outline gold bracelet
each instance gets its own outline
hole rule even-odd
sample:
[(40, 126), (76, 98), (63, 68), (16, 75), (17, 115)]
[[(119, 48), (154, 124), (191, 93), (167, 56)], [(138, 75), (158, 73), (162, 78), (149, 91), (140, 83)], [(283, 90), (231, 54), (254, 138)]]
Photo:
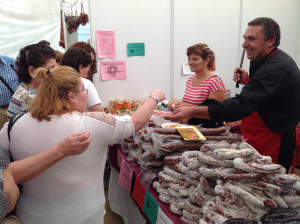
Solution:
[(151, 97), (155, 99), (158, 105), (159, 101), (158, 98), (154, 95), (150, 95), (147, 97)]

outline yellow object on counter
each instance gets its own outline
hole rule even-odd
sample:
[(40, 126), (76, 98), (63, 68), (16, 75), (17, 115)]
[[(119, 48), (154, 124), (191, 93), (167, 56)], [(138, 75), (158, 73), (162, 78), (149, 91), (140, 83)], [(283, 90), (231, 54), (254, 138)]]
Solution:
[(177, 129), (177, 130), (184, 139), (184, 140), (189, 141), (202, 141), (207, 139), (199, 132), (199, 130), (194, 126), (179, 126), (175, 128)]

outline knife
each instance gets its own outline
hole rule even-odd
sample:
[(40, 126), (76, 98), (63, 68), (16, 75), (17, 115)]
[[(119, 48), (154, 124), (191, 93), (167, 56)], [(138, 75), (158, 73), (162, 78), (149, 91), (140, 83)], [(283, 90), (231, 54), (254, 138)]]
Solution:
[[(242, 68), (244, 58), (245, 52), (245, 48), (243, 48), (243, 50), (240, 64), (240, 68)], [(239, 82), (240, 84), (239, 80), (237, 83), (236, 81), (236, 88), (239, 88)], [(238, 74), (241, 75), (241, 73), (239, 70)]]

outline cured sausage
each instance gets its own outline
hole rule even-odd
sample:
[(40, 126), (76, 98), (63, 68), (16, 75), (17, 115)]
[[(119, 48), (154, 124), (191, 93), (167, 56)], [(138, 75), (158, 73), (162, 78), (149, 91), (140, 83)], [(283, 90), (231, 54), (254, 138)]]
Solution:
[(200, 173), (195, 170), (189, 170), (188, 174), (191, 178), (195, 179), (199, 179), (201, 175)]
[(191, 213), (185, 209), (183, 209), (182, 212), (183, 217), (191, 221), (198, 221), (199, 219), (203, 217), (203, 216), (202, 212), (201, 214), (193, 213)]
[(275, 194), (280, 194), (283, 190), (282, 188), (273, 184), (267, 183), (260, 181), (255, 181), (257, 182), (253, 182), (249, 183), (250, 186), (254, 188), (259, 189), (263, 191), (267, 190), (268, 191)]
[(211, 135), (215, 136), (225, 133), (226, 131), (225, 127), (221, 127), (217, 128), (198, 128), (198, 130), (203, 134), (201, 135), (207, 136), (211, 136)]
[(187, 166), (189, 170), (192, 170), (200, 168), (203, 164), (201, 164), (197, 158), (190, 158), (188, 163)]
[(223, 141), (234, 142), (239, 142), (241, 141), (241, 137), (237, 135), (228, 135), (212, 136), (208, 136), (204, 135), (207, 141), (221, 141), (225, 140)]
[(182, 209), (179, 208), (180, 204), (179, 206), (177, 202), (174, 202), (170, 204), (170, 211), (175, 214), (180, 215), (182, 215)]
[(188, 173), (186, 176), (185, 174), (185, 179), (186, 183), (187, 183), (196, 187), (199, 183), (199, 180), (195, 179), (192, 179), (189, 175)]
[(236, 158), (233, 160), (233, 164), (235, 168), (242, 170), (246, 172), (253, 173), (257, 172), (262, 173), (278, 173), (280, 170), (282, 166), (278, 164), (265, 164), (267, 165), (250, 162), (246, 163), (242, 158)]
[(210, 195), (206, 193), (205, 193), (201, 187), (200, 182), (195, 190), (195, 192), (197, 192), (200, 197), (206, 201), (210, 201), (214, 199), (214, 196)]
[(264, 203), (260, 200), (256, 198), (256, 197), (244, 190), (238, 186), (228, 182), (226, 182), (225, 185), (225, 187), (229, 189), (232, 192), (238, 195), (243, 198), (243, 199), (248, 205), (247, 201), (248, 202), (254, 206), (260, 208), (264, 208)]
[(207, 206), (203, 206), (203, 208), (202, 209), (205, 217), (210, 218), (208, 219), (215, 221), (213, 222), (220, 224), (218, 223), (223, 223), (227, 220), (228, 220), (227, 218), (221, 215), (214, 211), (210, 210)]
[(201, 176), (200, 178), (200, 182), (199, 184), (203, 191), (207, 194), (212, 196), (216, 196), (216, 194), (214, 190), (214, 188), (212, 188), (209, 184), (207, 180), (204, 176)]
[(195, 151), (187, 151), (182, 154), (182, 162), (185, 163), (183, 164), (187, 166), (189, 164), (190, 158), (194, 157), (195, 158), (199, 151), (199, 150)]
[(207, 177), (217, 177), (220, 172), (224, 169), (223, 167), (213, 168), (209, 168), (205, 165), (201, 166), (199, 169), (199, 173), (204, 176)]
[(165, 203), (170, 204), (177, 201), (176, 200), (176, 199), (165, 194), (159, 194), (159, 200)]
[(273, 181), (287, 184), (293, 184), (297, 182), (298, 180), (299, 182), (299, 177), (293, 174), (285, 174), (275, 173), (277, 174), (273, 174), (267, 175), (269, 176), (267, 177)]
[(277, 203), (278, 206), (284, 208), (288, 208), (288, 205), (286, 203), (279, 194), (275, 194), (268, 191), (264, 191), (265, 194), (270, 198)]
[(230, 219), (224, 222), (223, 224), (254, 224), (258, 223), (256, 221), (252, 221), (247, 219), (241, 218), (232, 218), (234, 219)]
[(198, 221), (192, 221), (187, 219), (183, 216), (181, 216), (180, 219), (181, 224), (198, 224)]
[(232, 160), (219, 160), (212, 157), (208, 156), (202, 152), (198, 152), (197, 157), (197, 158), (200, 162), (201, 163), (207, 164), (218, 167), (232, 167)]
[(184, 176), (185, 178), (184, 174), (178, 172), (171, 168), (170, 166), (166, 165), (163, 168), (163, 172), (168, 175), (178, 180), (184, 180)]
[(177, 164), (176, 162), (174, 165), (175, 170), (176, 170), (182, 173), (186, 173), (184, 174), (188, 173), (189, 170), (187, 166), (184, 165), (182, 161), (181, 161)]
[(300, 219), (300, 214), (299, 216), (298, 210), (294, 209), (284, 208), (277, 208), (271, 210), (266, 214), (261, 217), (261, 222), (264, 224), (277, 224), (284, 223), (286, 224), (299, 223)]
[(225, 181), (229, 181), (227, 180), (234, 181), (243, 181), (247, 182), (251, 181), (258, 180), (265, 176), (265, 174), (261, 173), (234, 173), (234, 170), (230, 168), (226, 169), (223, 169), (223, 170), (219, 172), (219, 178)]
[(180, 163), (179, 162), (181, 161), (182, 157), (182, 153), (173, 153), (175, 154), (171, 154), (164, 157), (164, 162), (168, 164)]
[(166, 182), (180, 184), (184, 185), (184, 182), (180, 180), (174, 178), (166, 174), (162, 171), (161, 170), (158, 174), (159, 178), (164, 181)]
[(193, 205), (190, 199), (189, 198), (185, 200), (185, 209), (191, 213), (196, 214), (203, 214), (202, 209), (203, 208)]
[(248, 157), (254, 154), (254, 150), (251, 148), (247, 148), (245, 149), (236, 150), (234, 149), (215, 149), (214, 152), (214, 157), (218, 159), (227, 160), (234, 159), (239, 157), (240, 158)]
[(157, 144), (157, 148), (165, 152), (172, 152), (176, 150), (185, 149), (198, 149), (199, 151), (200, 147), (205, 143), (199, 141), (197, 142), (177, 142), (165, 143)]
[(169, 187), (173, 190), (176, 191), (180, 191), (178, 190), (183, 189), (187, 186), (185, 184), (181, 184), (169, 183), (168, 186)]
[(172, 197), (178, 199), (176, 198), (180, 198), (179, 194), (177, 194), (179, 193), (175, 191), (169, 187), (167, 190), (169, 195)]

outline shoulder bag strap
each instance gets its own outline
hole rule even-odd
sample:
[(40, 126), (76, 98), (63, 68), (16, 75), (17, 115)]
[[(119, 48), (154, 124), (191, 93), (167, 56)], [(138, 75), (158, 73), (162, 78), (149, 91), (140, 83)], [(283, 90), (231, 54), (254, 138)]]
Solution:
[(8, 127), (8, 138), (10, 142), (10, 133), (13, 126), (17, 120), (25, 114), (28, 112), (24, 112), (20, 114), (18, 114), (14, 116), (9, 120)]
[(14, 94), (14, 92), (7, 82), (4, 80), (4, 79), (0, 74), (0, 79), (3, 83), (9, 90), (12, 95)]

